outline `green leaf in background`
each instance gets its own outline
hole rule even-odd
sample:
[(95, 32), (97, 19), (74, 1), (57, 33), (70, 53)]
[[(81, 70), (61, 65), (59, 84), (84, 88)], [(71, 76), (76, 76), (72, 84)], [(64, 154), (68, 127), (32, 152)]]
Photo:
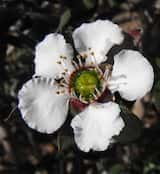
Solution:
[(157, 57), (156, 59), (156, 63), (159, 69), (160, 67), (160, 57)]
[(151, 162), (150, 162), (144, 167), (143, 174), (155, 174), (158, 173), (156, 174), (160, 173), (160, 165), (155, 164)]
[(117, 165), (112, 166), (109, 171), (110, 174), (119, 174), (124, 170), (124, 166), (120, 164), (115, 164)]
[(158, 80), (158, 82), (157, 80), (153, 89), (153, 101), (158, 108), (160, 105), (160, 80)]
[(66, 9), (62, 15), (61, 15), (59, 24), (57, 30), (57, 31), (61, 32), (66, 25), (67, 25), (70, 20), (71, 16), (71, 10), (70, 9)]
[(97, 0), (83, 0), (83, 3), (87, 9), (91, 9), (94, 8), (96, 1)]
[(120, 135), (115, 137), (115, 140), (121, 143), (127, 143), (133, 141), (137, 139), (141, 136), (142, 128), (142, 123), (140, 119), (136, 116), (128, 111), (129, 110), (123, 109), (121, 113), (121, 116), (125, 123), (125, 126), (121, 132)]

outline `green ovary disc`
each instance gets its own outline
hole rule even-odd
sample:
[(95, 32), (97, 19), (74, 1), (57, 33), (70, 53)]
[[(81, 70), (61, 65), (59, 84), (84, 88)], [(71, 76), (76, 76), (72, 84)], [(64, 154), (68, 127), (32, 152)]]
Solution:
[(100, 89), (100, 78), (98, 72), (97, 72), (94, 70), (83, 70), (78, 72), (77, 72), (74, 77), (73, 81), (72, 85), (73, 83), (73, 88), (75, 92), (78, 97), (81, 95), (82, 96), (84, 100), (89, 101), (92, 99), (93, 99), (93, 95), (95, 92), (95, 88)]

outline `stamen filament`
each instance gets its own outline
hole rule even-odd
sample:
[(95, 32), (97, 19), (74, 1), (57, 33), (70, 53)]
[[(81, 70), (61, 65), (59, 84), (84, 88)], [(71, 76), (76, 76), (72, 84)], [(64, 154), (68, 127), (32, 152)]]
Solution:
[(95, 100), (99, 97), (95, 96), (97, 95), (93, 93), (93, 96)]
[(80, 101), (83, 101), (81, 93), (79, 97)]
[(71, 61), (73, 66), (76, 68), (74, 69), (79, 69), (79, 67), (77, 63), (73, 60)]
[(69, 78), (66, 77), (65, 74), (62, 73), (62, 78), (63, 76), (64, 83), (68, 85), (69, 83)]
[(104, 73), (103, 76), (105, 80), (109, 80), (107, 79), (110, 77), (111, 73), (111, 67), (112, 69), (111, 65), (107, 64), (109, 65), (106, 65), (106, 68)]
[(103, 73), (101, 69), (100, 69), (95, 57), (94, 53), (92, 52), (91, 56), (92, 60), (93, 61), (96, 68), (99, 72), (102, 76), (103, 74)]
[(72, 97), (77, 98), (76, 94), (73, 88), (72, 87), (71, 92)]
[(64, 83), (65, 82), (60, 82), (60, 86), (61, 85), (64, 87), (68, 88), (68, 84)]
[(80, 101), (87, 104), (87, 103), (89, 103), (84, 100), (82, 95), (80, 93), (79, 99)]
[(82, 61), (79, 55), (77, 57), (79, 65), (79, 67), (82, 67), (83, 65)]
[(99, 97), (101, 94), (101, 92), (97, 89), (99, 88), (95, 88), (95, 90)]

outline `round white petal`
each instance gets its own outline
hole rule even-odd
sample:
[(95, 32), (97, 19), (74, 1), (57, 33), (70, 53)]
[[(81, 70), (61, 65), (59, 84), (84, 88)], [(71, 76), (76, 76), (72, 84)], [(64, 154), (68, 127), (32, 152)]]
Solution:
[[(66, 71), (65, 69), (66, 69), (71, 72), (73, 71), (73, 67), (71, 61), (73, 57), (73, 50), (70, 44), (67, 43), (62, 35), (55, 33), (53, 33), (46, 36), (43, 41), (42, 41), (36, 46), (35, 59), (35, 75), (50, 77), (60, 77), (62, 73)], [(62, 56), (66, 58), (64, 58), (60, 57)], [(61, 64), (58, 63), (61, 62)]]
[(109, 103), (98, 104), (100, 103), (95, 103), (90, 105), (82, 112), (73, 118), (71, 125), (74, 130), (74, 133), (75, 141), (77, 145), (82, 151), (87, 152), (91, 150), (91, 149), (97, 151), (102, 151), (106, 150), (111, 142), (114, 135), (118, 135), (124, 126), (124, 123), (121, 117), (119, 117), (120, 110), (119, 105), (113, 102), (107, 102)]
[(18, 95), (19, 102), (18, 106), (21, 112), (22, 116), (22, 117), (28, 125), (30, 127), (37, 130), (37, 131), (47, 133), (52, 133), (62, 126), (63, 123), (65, 122), (68, 110), (68, 96), (65, 94), (59, 94), (59, 95), (55, 92), (58, 90), (53, 80), (45, 78), (36, 78), (30, 80), (24, 84)]
[[(95, 58), (96, 62), (96, 63), (100, 63), (106, 60), (107, 59), (106, 55), (110, 48), (115, 44), (120, 44), (123, 40), (123, 35), (121, 29), (115, 24), (108, 20), (97, 20), (97, 21), (90, 23), (84, 23), (73, 32), (73, 38), (75, 46), (78, 52), (83, 56), (83, 55), (87, 55), (86, 64), (91, 63)], [(92, 51), (94, 54), (94, 56), (92, 56)]]
[(113, 69), (110, 81), (109, 82), (109, 88), (110, 88), (112, 92), (118, 91), (120, 93), (121, 97), (127, 100), (132, 101), (143, 97), (146, 93), (150, 91), (153, 85), (154, 78), (154, 74), (153, 69), (151, 65), (145, 57), (137, 51), (129, 50), (122, 50), (121, 52), (114, 57), (114, 62)]

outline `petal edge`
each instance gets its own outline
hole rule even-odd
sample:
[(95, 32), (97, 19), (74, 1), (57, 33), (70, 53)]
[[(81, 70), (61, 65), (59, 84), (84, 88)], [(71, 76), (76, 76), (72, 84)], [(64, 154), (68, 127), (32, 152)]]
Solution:
[[(68, 71), (73, 71), (74, 68), (73, 67), (71, 61), (73, 57), (73, 50), (71, 45), (67, 43), (66, 42), (62, 34), (52, 33), (47, 35), (46, 35), (44, 39), (39, 43), (38, 43), (36, 47), (35, 58), (34, 63), (35, 61), (35, 75), (40, 76), (49, 77), (53, 78), (61, 76), (65, 69), (68, 69)], [(65, 59), (61, 58), (64, 57)]]
[(148, 60), (141, 54), (137, 51), (129, 50), (122, 50), (121, 52), (117, 54), (114, 58), (114, 62), (112, 74), (109, 83), (109, 88), (110, 88), (112, 92), (118, 91), (120, 93), (121, 97), (127, 100), (132, 101), (141, 98), (147, 93), (150, 91), (153, 85), (154, 79), (154, 72), (152, 67)]
[(54, 82), (54, 80), (47, 78), (49, 79), (43, 78), (33, 78), (24, 84), (22, 88), (19, 92), (18, 95), (19, 102), (18, 106), (20, 110), (22, 117), (27, 124), (27, 125), (33, 129), (35, 129), (40, 132), (47, 133), (52, 133), (62, 126), (62, 125), (66, 119), (67, 114), (68, 110), (68, 96), (66, 95), (60, 95), (56, 94), (56, 88)]
[(123, 40), (124, 39), (121, 28), (117, 27), (119, 26), (115, 24), (108, 20), (97, 20), (97, 21), (90, 23), (85, 23), (83, 24), (79, 27), (74, 30), (73, 34), (73, 38), (75, 46), (78, 52), (83, 56), (83, 55), (87, 55), (86, 63), (88, 64), (92, 62), (93, 60), (93, 53), (96, 60), (96, 64), (97, 62), (98, 64), (105, 61), (107, 59), (106, 55), (110, 48), (115, 44), (120, 44)]
[(89, 152), (91, 149), (97, 151), (102, 151), (106, 150), (112, 141), (112, 137), (115, 135), (118, 135), (124, 126), (124, 123), (121, 117), (119, 117), (120, 109), (117, 103), (109, 102), (107, 103), (102, 103), (104, 104), (96, 103), (92, 104), (88, 106), (85, 110), (73, 118), (71, 125), (74, 131), (75, 142), (80, 149), (81, 150), (85, 152)]

